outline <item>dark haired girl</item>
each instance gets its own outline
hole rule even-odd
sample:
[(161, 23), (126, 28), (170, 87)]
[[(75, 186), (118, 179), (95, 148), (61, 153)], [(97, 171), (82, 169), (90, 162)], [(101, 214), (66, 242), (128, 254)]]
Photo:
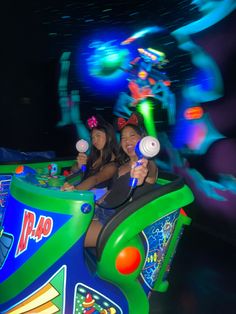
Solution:
[(89, 157), (84, 153), (79, 153), (77, 157), (77, 161), (75, 165), (72, 169), (73, 173), (74, 172), (81, 169), (82, 165), (86, 165), (86, 171), (83, 179), (81, 183), (75, 187), (66, 182), (63, 186), (61, 190), (82, 190), (101, 189), (109, 187), (110, 181), (116, 172), (117, 170), (116, 156), (117, 154), (117, 145), (114, 128), (109, 123), (104, 120), (99, 116), (98, 117), (92, 116), (87, 122), (90, 131), (92, 143), (91, 151)]

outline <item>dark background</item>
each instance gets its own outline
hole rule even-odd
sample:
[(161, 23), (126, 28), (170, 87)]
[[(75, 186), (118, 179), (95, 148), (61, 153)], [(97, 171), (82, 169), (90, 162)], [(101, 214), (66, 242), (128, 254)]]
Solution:
[[(156, 25), (166, 28), (163, 33), (146, 36), (138, 41), (138, 45), (146, 47), (155, 47), (165, 51), (169, 61), (166, 71), (173, 83), (171, 89), (175, 94), (178, 102), (178, 94), (185, 83), (192, 78), (193, 67), (189, 55), (177, 47), (174, 38), (169, 35), (172, 31), (199, 18), (201, 14), (194, 4), (187, 0), (181, 1), (137, 1), (130, 3), (123, 1), (108, 1), (101, 4), (100, 1), (35, 1), (9, 1), (2, 4), (1, 50), (2, 54), (1, 63), (1, 115), (0, 119), (1, 137), (0, 146), (24, 151), (41, 150), (55, 150), (58, 156), (67, 156), (73, 154), (76, 137), (73, 127), (69, 125), (63, 129), (59, 129), (55, 126), (60, 119), (57, 88), (59, 76), (59, 61), (61, 54), (65, 51), (71, 51), (71, 64), (69, 76), (69, 89), (79, 89), (81, 97), (80, 107), (83, 119), (97, 108), (107, 108), (103, 113), (106, 117), (112, 113), (112, 109), (117, 99), (119, 91), (108, 97), (104, 91), (93, 90), (91, 83), (83, 74), (79, 73), (81, 64), (85, 62), (83, 58), (83, 52), (91, 35), (109, 32), (120, 33), (121, 38), (125, 39), (137, 31), (148, 26)], [(208, 29), (193, 36), (194, 41), (200, 45), (211, 55), (218, 65), (224, 81), (224, 96), (212, 102), (202, 104), (205, 111), (209, 113), (217, 130), (226, 137), (231, 139), (234, 147), (233, 160), (235, 156), (236, 115), (235, 102), (235, 35), (235, 11), (221, 21)], [(209, 159), (212, 153), (218, 155), (224, 147), (218, 151), (213, 145), (207, 154), (200, 163), (203, 170), (208, 172), (208, 167), (214, 165)]]
[[(71, 136), (71, 132), (66, 127), (62, 132), (55, 127), (60, 118), (58, 102), (57, 87), (59, 75), (59, 58), (64, 51), (72, 51), (69, 84), (69, 89), (79, 89), (81, 97), (80, 109), (84, 115), (95, 106), (112, 108), (118, 95), (118, 91), (112, 98), (105, 97), (104, 91), (94, 91), (84, 77), (78, 74), (77, 68), (85, 61), (78, 58), (78, 53), (83, 52), (84, 45), (91, 34), (103, 34), (107, 31), (121, 34), (124, 40), (142, 28), (154, 25), (165, 26), (167, 32), (139, 40), (139, 45), (153, 46), (157, 43), (161, 48), (165, 42), (170, 42), (170, 32), (180, 26), (188, 23), (199, 15), (197, 9), (187, 1), (170, 1), (164, 4), (160, 1), (137, 1), (130, 3), (126, 1), (93, 2), (81, 1), (12, 1), (4, 2), (2, 6), (2, 32), (1, 85), (2, 89), (1, 96), (1, 146), (21, 150), (34, 150), (55, 149), (58, 154), (63, 155), (71, 154), (70, 146), (60, 148), (58, 143), (65, 137), (64, 146)], [(176, 47), (166, 45), (165, 50), (170, 62), (168, 73), (172, 80), (177, 80), (173, 87), (177, 91), (184, 81), (191, 69), (188, 56)], [(60, 140), (56, 137), (59, 131)]]

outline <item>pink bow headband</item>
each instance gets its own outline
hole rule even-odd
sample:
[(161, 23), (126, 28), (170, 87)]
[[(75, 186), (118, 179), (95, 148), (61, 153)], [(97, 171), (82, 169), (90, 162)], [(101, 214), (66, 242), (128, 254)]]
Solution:
[(87, 120), (87, 123), (90, 130), (91, 128), (91, 130), (96, 127), (98, 126), (98, 122), (95, 116), (93, 116)]

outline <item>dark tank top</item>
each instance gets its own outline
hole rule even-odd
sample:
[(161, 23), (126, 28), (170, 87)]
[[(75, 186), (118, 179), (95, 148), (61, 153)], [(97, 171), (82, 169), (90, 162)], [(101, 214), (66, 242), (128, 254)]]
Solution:
[[(118, 172), (116, 175), (113, 180), (112, 185), (110, 192), (105, 199), (106, 205), (112, 208), (115, 207), (126, 199), (130, 191), (129, 180), (130, 182), (130, 172), (127, 172), (127, 173), (119, 177), (118, 176)], [(154, 190), (157, 186), (156, 184), (149, 184), (151, 183), (144, 182), (144, 184), (135, 188), (131, 198), (129, 201), (130, 201), (134, 200), (147, 193), (150, 191)]]
[[(112, 184), (113, 178), (109, 179), (100, 183), (95, 186), (94, 187), (94, 188), (99, 189), (106, 188), (110, 189), (110, 188)], [(98, 167), (94, 169), (90, 169), (90, 171), (86, 172), (82, 180), (82, 181), (86, 179), (91, 176), (96, 175), (101, 170), (101, 166), (99, 167)], [(110, 162), (105, 165), (107, 165), (113, 163), (114, 163), (115, 166), (116, 164), (116, 162), (114, 161), (110, 161)]]
[[(103, 226), (117, 211), (123, 208), (130, 202), (137, 199), (143, 195), (157, 188), (158, 184), (151, 184), (146, 182), (142, 185), (135, 188), (130, 199), (127, 198), (129, 194), (130, 190), (129, 182), (130, 178), (130, 172), (118, 177), (118, 172), (113, 181), (112, 187), (109, 193), (101, 204), (107, 209), (102, 208), (98, 205), (95, 211), (95, 215), (98, 219)], [(123, 202), (127, 199), (127, 204)], [(121, 205), (117, 207), (120, 203)]]

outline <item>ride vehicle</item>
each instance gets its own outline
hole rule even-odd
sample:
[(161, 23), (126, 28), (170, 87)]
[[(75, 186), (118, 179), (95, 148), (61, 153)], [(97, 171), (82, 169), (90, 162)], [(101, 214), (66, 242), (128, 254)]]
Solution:
[[(1, 199), (4, 206), (4, 214), (1, 221), (0, 252), (0, 313), (119, 313), (128, 314), (141, 313), (148, 314), (150, 309), (149, 298), (153, 290), (164, 292), (168, 287), (167, 279), (173, 257), (185, 225), (189, 225), (191, 220), (186, 214), (183, 208), (193, 201), (193, 194), (180, 177), (167, 173), (159, 173), (158, 188), (123, 207), (102, 229), (95, 250), (85, 249), (83, 244), (86, 233), (94, 214), (94, 194), (89, 191), (62, 192), (58, 188), (63, 180), (61, 173), (71, 165), (73, 161), (33, 163), (24, 165), (9, 165), (0, 166), (0, 174)], [(53, 177), (53, 173), (44, 175), (42, 169), (50, 169), (51, 164), (56, 164), (59, 175), (59, 184)]]

